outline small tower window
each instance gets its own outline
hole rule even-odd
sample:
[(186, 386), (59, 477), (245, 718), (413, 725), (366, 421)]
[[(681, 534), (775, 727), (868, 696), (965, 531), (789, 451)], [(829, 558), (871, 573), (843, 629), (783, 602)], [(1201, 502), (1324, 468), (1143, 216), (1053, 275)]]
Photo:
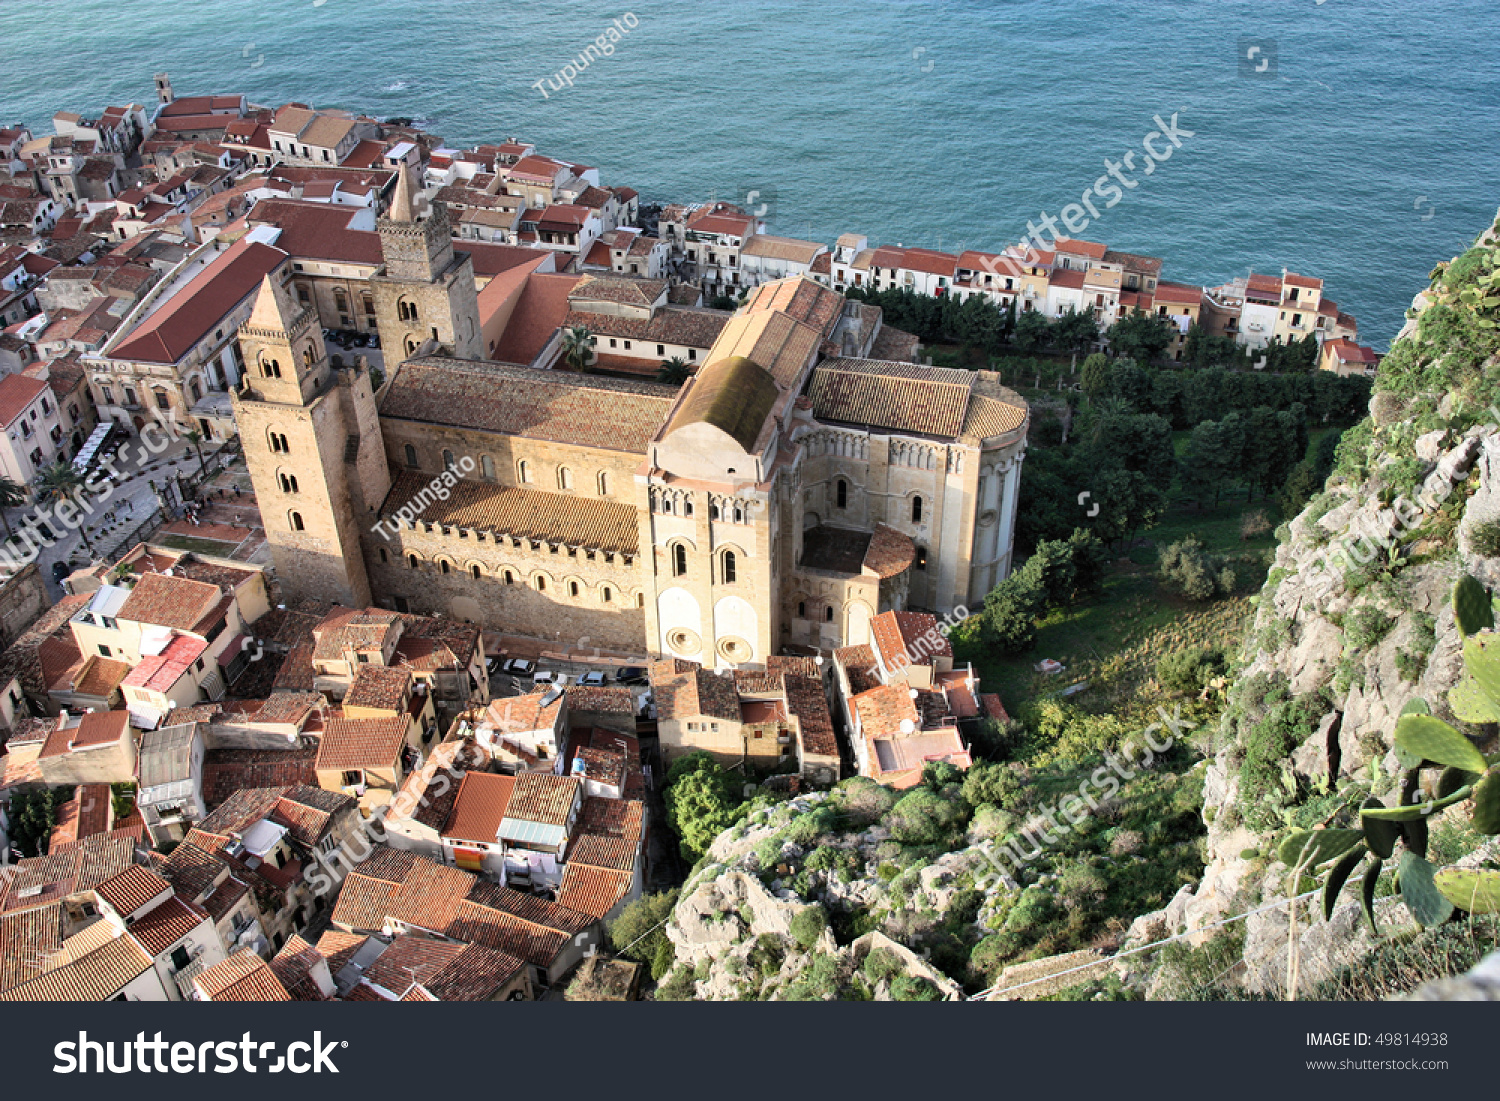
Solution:
[(415, 554), (407, 554), (407, 563), (409, 568), (414, 570), (418, 568), (419, 562), (419, 557)]
[(408, 468), (415, 469), (419, 467), (419, 463), (417, 453), (414, 446), (407, 443), (404, 447), (404, 455), (406, 464)]
[(722, 565), (722, 579), (724, 584), (735, 584), (737, 568), (736, 555), (731, 551), (724, 551)]
[(925, 570), (927, 567), (927, 549), (919, 546), (916, 550), (915, 565), (918, 570)]
[(568, 586), (570, 597), (578, 597), (580, 592), (579, 584), (575, 581), (570, 581)]
[(513, 585), (515, 580), (513, 571), (506, 569), (503, 574), (503, 580), (506, 585)]
[(564, 466), (559, 466), (557, 474), (558, 489), (567, 490), (573, 489), (573, 480), (571, 472), (569, 468)]
[(841, 479), (836, 482), (836, 507), (843, 509), (847, 507), (848, 489), (847, 481)]
[(525, 459), (518, 462), (518, 481), (521, 483), (529, 483), (532, 481), (531, 472), (529, 464)]
[(452, 470), (456, 465), (455, 458), (453, 452), (447, 448), (442, 451), (442, 458), (444, 470)]
[(679, 543), (674, 546), (672, 551), (673, 557), (673, 572), (674, 576), (682, 576), (686, 574), (687, 570), (687, 560), (686, 549), (684, 544)]
[(710, 508), (710, 519), (717, 522), (720, 518), (720, 510), (718, 505), (714, 503), (711, 503)]
[(492, 482), (496, 480), (496, 469), (493, 457), (486, 455), (481, 457), (481, 469), (484, 480)]
[(450, 564), (447, 560), (440, 560), (439, 563), (440, 572), (445, 575), (449, 573), (451, 569)]
[(638, 593), (636, 599), (636, 604), (637, 608), (644, 608), (644, 593)]
[(281, 371), (278, 363), (274, 358), (263, 362), (263, 373), (265, 377), (272, 378), (281, 378)]
[(797, 614), (798, 618), (806, 618), (806, 602), (799, 602), (797, 606)]
[(824, 619), (828, 622), (832, 622), (834, 618), (834, 610), (832, 606), (825, 607), (825, 614)]
[(477, 580), (481, 578), (482, 574), (481, 567), (477, 564), (473, 564), (470, 568), (471, 577)]
[(606, 585), (601, 587), (601, 602), (606, 604), (613, 603), (613, 596), (612, 589)]
[(546, 578), (542, 575), (538, 575), (535, 580), (535, 586), (538, 591), (546, 591)]
[(294, 494), (299, 492), (297, 478), (293, 475), (282, 473), (279, 476), (281, 488), (284, 493)]
[(293, 511), (289, 515), (291, 529), (298, 532), (305, 530), (303, 518), (299, 512)]
[(377, 548), (378, 555), (380, 563), (384, 564), (388, 562), (388, 556), (386, 550), (383, 548)]
[(609, 494), (608, 474), (602, 471), (597, 474), (597, 487), (598, 495), (602, 497)]
[(918, 523), (922, 521), (923, 515), (923, 500), (921, 496), (917, 496), (912, 499), (911, 516), (912, 523)]

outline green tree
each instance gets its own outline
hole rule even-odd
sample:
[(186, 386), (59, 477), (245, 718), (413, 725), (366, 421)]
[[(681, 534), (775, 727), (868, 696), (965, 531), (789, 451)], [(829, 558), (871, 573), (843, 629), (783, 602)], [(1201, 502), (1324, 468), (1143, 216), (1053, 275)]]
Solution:
[(183, 431), (182, 436), (193, 448), (200, 465), (200, 477), (206, 473), (206, 462), (203, 455), (202, 446), (204, 439), (202, 432), (196, 428), (190, 428)]
[(564, 360), (573, 369), (580, 372), (588, 372), (595, 357), (592, 335), (586, 327), (576, 326), (564, 330), (561, 345)]
[(707, 752), (697, 751), (678, 759), (669, 769), (665, 797), (668, 823), (677, 834), (684, 858), (694, 863), (702, 857), (717, 836), (741, 817), (743, 804), (741, 778), (726, 772)]
[(809, 950), (817, 943), (828, 924), (827, 916), (821, 905), (815, 903), (797, 912), (789, 921), (789, 932), (795, 942), (805, 951)]
[(657, 375), (657, 381), (681, 387), (691, 375), (691, 367), (687, 361), (679, 356), (662, 360)]
[(967, 821), (969, 810), (961, 801), (947, 799), (924, 787), (917, 787), (900, 799), (887, 817), (886, 825), (894, 839), (904, 844), (921, 845), (947, 845), (955, 842)]
[(1065, 312), (1052, 324), (1052, 339), (1057, 347), (1066, 351), (1083, 351), (1097, 342), (1099, 338), (1099, 329), (1097, 321), (1091, 310), (1079, 311), (1070, 309)]
[(1140, 362), (1153, 363), (1161, 359), (1178, 334), (1176, 326), (1164, 318), (1147, 314), (1137, 309), (1129, 315), (1120, 318), (1109, 330), (1107, 336), (1111, 349), (1118, 355), (1127, 355)]
[[(43, 469), (38, 476), (36, 484), (40, 496), (44, 501), (58, 505), (65, 501), (78, 501), (83, 495), (85, 483), (83, 475), (68, 461), (61, 460)], [(85, 519), (81, 517), (78, 530), (91, 556), (96, 552), (89, 538)]]
[[(612, 950), (616, 953), (651, 966), (653, 979), (658, 979), (671, 968), (672, 948), (665, 931), (665, 922), (669, 920), (679, 894), (678, 888), (669, 891), (643, 895), (629, 903), (606, 928)], [(659, 975), (655, 966), (664, 945), (667, 949), (665, 966)]]
[(1045, 608), (1045, 589), (1036, 573), (1028, 573), (1022, 568), (998, 583), (986, 596), (981, 616), (981, 637), (987, 645), (1006, 655), (1024, 652), (1032, 646), (1036, 632), (1036, 618)]
[(1098, 488), (1093, 495), (1100, 508), (1100, 513), (1094, 520), (1094, 532), (1108, 544), (1124, 545), (1133, 541), (1138, 532), (1157, 523), (1166, 511), (1167, 499), (1165, 492), (1139, 471), (1116, 468), (1102, 471), (1092, 481)]
[(1049, 345), (1051, 336), (1051, 324), (1045, 315), (1038, 311), (1028, 311), (1019, 315), (1014, 328), (1013, 342), (1017, 349), (1028, 355), (1039, 353)]
[(20, 506), (26, 503), (27, 497), (25, 488), (19, 483), (8, 477), (0, 476), (0, 523), (3, 523), (8, 537), (14, 534), (9, 519), (3, 510)]
[(1235, 582), (1233, 571), (1228, 569), (1220, 558), (1209, 553), (1201, 541), (1191, 535), (1170, 544), (1159, 551), (1158, 573), (1163, 583), (1180, 592), (1190, 600), (1203, 601), (1232, 592)]
[(1081, 369), (1080, 385), (1083, 393), (1092, 402), (1109, 391), (1111, 384), (1112, 366), (1108, 357), (1102, 353), (1093, 353), (1084, 359)]
[(1011, 809), (1023, 801), (1026, 787), (1015, 771), (1008, 764), (986, 761), (976, 761), (965, 774), (962, 787), (962, 797), (972, 806), (990, 805), (1002, 809)]

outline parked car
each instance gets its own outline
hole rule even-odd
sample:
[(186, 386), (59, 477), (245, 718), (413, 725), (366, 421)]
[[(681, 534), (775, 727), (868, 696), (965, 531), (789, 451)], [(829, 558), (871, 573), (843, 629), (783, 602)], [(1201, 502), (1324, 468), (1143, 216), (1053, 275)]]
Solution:
[(52, 564), (51, 570), (54, 580), (60, 582), (67, 578), (71, 573), (73, 568), (69, 562), (60, 560)]
[(526, 676), (531, 675), (535, 670), (535, 662), (523, 659), (511, 659), (504, 662), (501, 668), (503, 672), (513, 675)]
[(616, 683), (627, 684), (643, 684), (647, 682), (647, 672), (644, 667), (628, 666), (618, 670), (615, 675)]
[(534, 673), (532, 678), (534, 685), (547, 685), (566, 686), (569, 682), (567, 676), (552, 670), (542, 670)]
[(581, 676), (578, 682), (579, 686), (588, 686), (601, 687), (606, 685), (608, 681), (607, 675), (603, 672), (596, 671), (594, 672), (589, 672)]

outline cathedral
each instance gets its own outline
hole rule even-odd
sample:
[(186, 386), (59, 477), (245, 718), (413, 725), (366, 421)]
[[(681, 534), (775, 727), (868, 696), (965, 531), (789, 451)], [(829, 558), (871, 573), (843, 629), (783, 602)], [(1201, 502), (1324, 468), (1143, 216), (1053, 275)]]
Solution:
[[(758, 665), (787, 646), (827, 649), (868, 642), (872, 617), (893, 608), (947, 613), (973, 606), (1008, 572), (1029, 410), (994, 374), (868, 359), (880, 326), (879, 311), (800, 276), (759, 285), (723, 326), (697, 373), (682, 386), (488, 361), (471, 256), (456, 248), (442, 203), (420, 204), (404, 169), (390, 211), (377, 223), (383, 264), (369, 280), (388, 369), (384, 378), (329, 359), (316, 313), (293, 299), (284, 273), (267, 275), (239, 337), (246, 377), (234, 396), (234, 412), (283, 595), (446, 616), (538, 639), (697, 660), (710, 667)], [(625, 277), (601, 277), (593, 293), (629, 305)]]

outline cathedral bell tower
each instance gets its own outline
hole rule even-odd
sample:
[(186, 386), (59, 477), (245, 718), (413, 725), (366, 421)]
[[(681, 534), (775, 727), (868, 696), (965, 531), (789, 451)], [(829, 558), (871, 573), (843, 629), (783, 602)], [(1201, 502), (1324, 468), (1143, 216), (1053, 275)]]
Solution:
[(404, 161), (399, 169), (396, 190), (388, 214), (377, 222), (384, 264), (371, 278), (381, 345), (389, 368), (425, 348), (462, 359), (483, 359), (484, 353), (472, 260), (468, 253), (454, 251), (449, 220), (443, 203), (434, 201), (420, 218), (415, 184)]
[(295, 305), (283, 284), (285, 268), (265, 276), (249, 318), (237, 334), (246, 368), (241, 388), (233, 393), (235, 419), (284, 599), (307, 597), (362, 609), (373, 602), (359, 537), (391, 487), (369, 374), (362, 361), (351, 369), (330, 364), (315, 312)]

